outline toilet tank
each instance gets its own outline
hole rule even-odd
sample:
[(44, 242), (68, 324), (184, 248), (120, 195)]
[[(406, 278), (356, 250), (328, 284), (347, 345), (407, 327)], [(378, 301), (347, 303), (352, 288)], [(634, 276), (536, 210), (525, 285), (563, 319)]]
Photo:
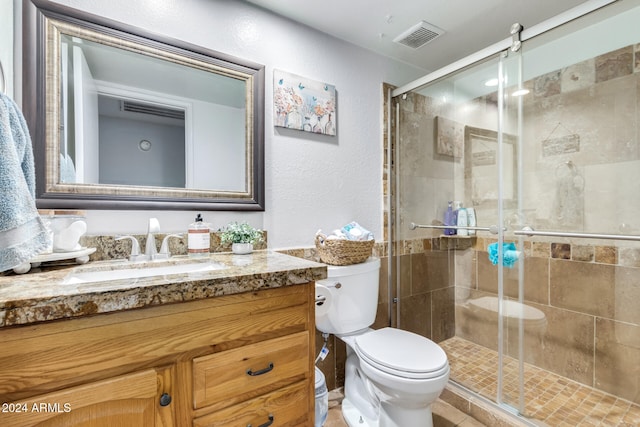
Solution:
[(345, 266), (327, 266), (328, 279), (317, 281), (316, 286), (316, 301), (319, 296), (324, 297), (324, 303), (316, 302), (316, 328), (322, 332), (334, 334), (349, 334), (369, 327), (375, 320), (378, 302), (380, 259), (371, 257), (363, 263)]

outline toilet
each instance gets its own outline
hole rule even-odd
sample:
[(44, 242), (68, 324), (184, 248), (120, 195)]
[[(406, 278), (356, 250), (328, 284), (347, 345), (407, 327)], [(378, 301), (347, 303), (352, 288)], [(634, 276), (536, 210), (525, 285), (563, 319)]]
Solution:
[(347, 266), (328, 266), (328, 278), (316, 283), (316, 328), (323, 333), (334, 334), (346, 343), (347, 357), (345, 369), (345, 397), (342, 403), (343, 416), (349, 427), (429, 427), (433, 426), (431, 405), (442, 392), (448, 380), (450, 370), (446, 354), (441, 347), (429, 339), (413, 333), (393, 328), (371, 329), (377, 311), (380, 261), (372, 256), (366, 262)]

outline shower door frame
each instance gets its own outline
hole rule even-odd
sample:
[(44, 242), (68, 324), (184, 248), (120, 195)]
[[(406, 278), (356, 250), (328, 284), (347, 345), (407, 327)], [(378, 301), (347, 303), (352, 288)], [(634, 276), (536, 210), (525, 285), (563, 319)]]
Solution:
[[(391, 91), (391, 97), (395, 98), (417, 89), (473, 64), (484, 60), (492, 56), (509, 49), (513, 41), (513, 37), (508, 37), (503, 40), (437, 70)], [(528, 29), (525, 28), (520, 34), (520, 40), (524, 42), (573, 20), (606, 6), (618, 0), (590, 0), (582, 4)]]
[[(388, 98), (392, 100), (432, 83), (458, 71), (495, 56), (499, 54), (498, 123), (498, 164), (502, 164), (502, 138), (505, 133), (503, 126), (503, 100), (504, 84), (503, 73), (504, 61), (510, 61), (508, 52), (514, 41), (514, 37), (510, 37), (412, 82), (390, 91)], [(496, 403), (505, 410), (514, 414), (522, 413), (525, 405), (524, 396), (524, 359), (523, 355), (524, 327), (521, 317), (518, 326), (518, 386), (519, 390), (517, 402), (505, 402), (503, 391), (503, 382), (502, 368), (504, 352), (503, 345), (503, 301), (505, 297), (503, 289), (503, 251), (498, 251), (498, 272), (498, 346), (499, 370)], [(553, 18), (519, 33), (519, 41), (526, 41), (582, 16), (591, 13), (616, 1), (617, 0), (590, 0)], [(398, 195), (396, 190), (396, 200), (391, 200), (391, 190), (388, 202), (390, 218), (388, 222), (389, 284), (396, 282), (395, 299), (390, 285), (389, 292), (389, 300), (396, 303), (396, 327), (400, 327), (400, 279), (393, 277), (393, 270), (399, 274), (399, 269), (393, 269), (395, 231), (394, 228), (396, 213), (393, 208), (398, 206)], [(522, 150), (518, 149), (516, 186), (518, 211), (522, 208), (523, 181), (520, 175), (522, 171)], [(498, 213), (497, 224), (504, 224), (503, 211), (503, 184), (502, 167), (498, 173)], [(518, 261), (518, 302), (523, 304), (524, 288), (524, 260), (522, 256)], [(523, 78), (521, 53), (516, 50), (511, 54), (516, 63), (516, 83), (521, 86)], [(516, 106), (517, 122), (517, 142), (521, 140), (523, 123), (522, 102), (521, 96)], [(518, 247), (523, 247), (524, 239), (526, 235), (555, 235), (543, 232), (511, 230), (518, 239)], [(395, 110), (389, 107), (387, 126), (391, 130), (391, 115), (396, 114), (396, 142), (399, 138), (399, 103), (395, 103)], [(629, 236), (602, 235), (602, 237), (577, 233), (574, 237), (609, 238), (625, 238)], [(501, 249), (504, 240), (504, 229), (498, 225), (497, 230), (498, 245)], [(388, 152), (392, 153), (392, 133), (388, 132), (386, 144)], [(390, 188), (395, 188), (396, 173), (390, 173)], [(389, 304), (389, 319), (392, 319), (392, 305)], [(425, 226), (429, 229), (438, 227)]]

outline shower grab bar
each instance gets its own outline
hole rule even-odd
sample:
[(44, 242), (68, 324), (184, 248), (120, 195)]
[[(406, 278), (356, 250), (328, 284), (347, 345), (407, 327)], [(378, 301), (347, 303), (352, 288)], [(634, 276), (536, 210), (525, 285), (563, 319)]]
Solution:
[[(499, 229), (497, 225), (492, 225), (488, 227), (465, 226), (441, 225), (443, 226), (437, 225), (426, 225), (416, 224), (412, 222), (409, 226), (410, 229), (413, 230), (417, 228), (438, 229), (445, 229), (464, 230), (487, 231), (493, 234), (498, 234)], [(503, 231), (506, 231), (506, 228), (503, 228)]]
[(6, 94), (6, 80), (4, 71), (1, 60), (0, 62), (0, 93), (5, 94)]
[(537, 236), (565, 237), (592, 239), (621, 240), (632, 241), (640, 241), (640, 236), (634, 235), (605, 234), (591, 233), (569, 232), (547, 231), (536, 231), (529, 227), (525, 227), (521, 230), (516, 230), (512, 233), (516, 235)]

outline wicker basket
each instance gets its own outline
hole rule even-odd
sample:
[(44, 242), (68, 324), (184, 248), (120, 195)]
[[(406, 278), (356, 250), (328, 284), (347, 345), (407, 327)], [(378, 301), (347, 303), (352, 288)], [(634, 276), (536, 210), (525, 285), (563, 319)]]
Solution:
[(316, 248), (320, 258), (324, 263), (332, 265), (337, 265), (341, 266), (361, 263), (371, 256), (374, 244), (374, 240), (360, 241), (354, 241), (343, 239), (327, 239), (325, 235), (321, 234), (317, 234), (315, 240)]

